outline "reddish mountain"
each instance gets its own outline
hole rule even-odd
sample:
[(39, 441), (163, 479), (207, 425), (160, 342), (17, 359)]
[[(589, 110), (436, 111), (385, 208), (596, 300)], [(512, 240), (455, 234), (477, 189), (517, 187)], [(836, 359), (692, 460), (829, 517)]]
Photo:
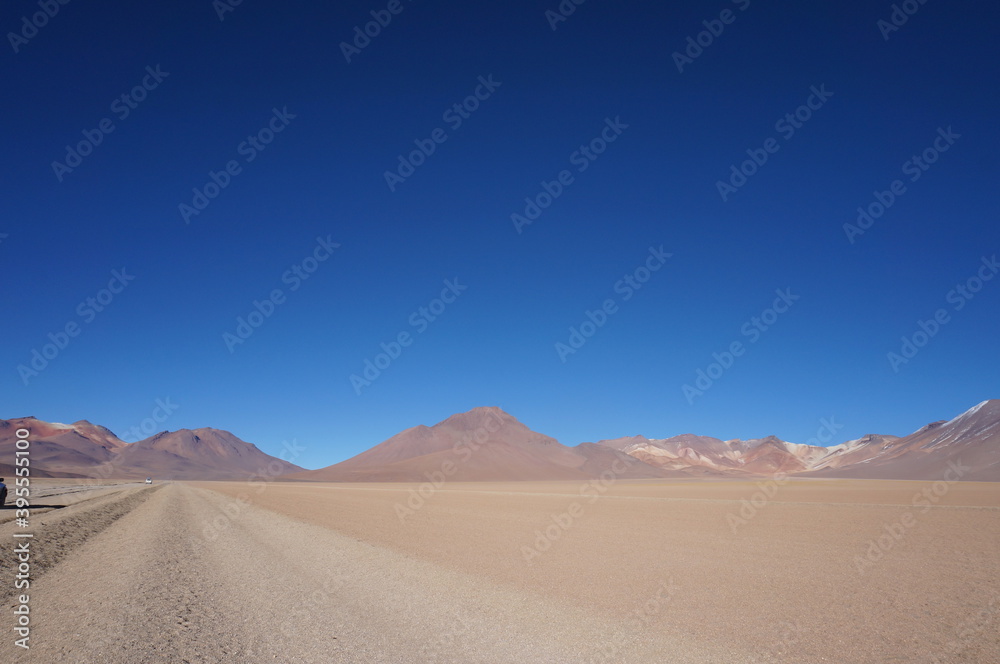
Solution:
[(830, 477), (888, 479), (940, 479), (951, 462), (969, 466), (962, 479), (1000, 481), (1000, 399), (982, 403), (950, 421), (935, 422), (906, 437), (872, 434), (836, 446), (822, 447), (790, 443), (771, 436), (759, 439), (722, 441), (715, 438), (686, 434), (665, 439), (650, 439), (640, 436), (600, 441), (600, 445), (626, 453), (647, 464), (679, 473), (698, 473), (717, 476), (765, 476), (779, 473)]
[(832, 477), (941, 480), (952, 463), (964, 467), (962, 480), (1000, 481), (1000, 400), (989, 400), (981, 403), (949, 421), (934, 422), (903, 438), (881, 437), (866, 437), (838, 456), (838, 465), (820, 462), (814, 475)]
[(175, 432), (164, 432), (135, 443), (125, 443), (108, 429), (83, 420), (70, 425), (50, 423), (30, 417), (0, 421), (0, 458), (13, 460), (16, 440), (15, 432), (22, 427), (30, 431), (32, 473), (36, 476), (115, 478), (131, 479), (152, 476), (162, 479), (244, 479), (255, 473), (273, 475), (301, 471), (299, 467), (271, 456), (227, 432), (213, 429), (182, 430)]
[(768, 436), (764, 438), (747, 441), (731, 441), (730, 445), (740, 454), (740, 466), (742, 470), (756, 474), (771, 475), (779, 473), (790, 474), (806, 470), (807, 466), (796, 454), (787, 442), (781, 440), (774, 436)]
[(208, 428), (200, 428), (193, 430), (184, 429), (172, 432), (162, 432), (144, 440), (129, 444), (119, 450), (113, 463), (124, 469), (138, 469), (142, 473), (153, 473), (165, 479), (245, 479), (255, 474), (270, 477), (303, 470), (298, 466), (266, 454), (253, 445), (242, 440), (229, 432)]
[(900, 438), (896, 436), (876, 434), (867, 434), (860, 438), (827, 448), (819, 448), (826, 450), (826, 454), (816, 458), (810, 466), (811, 470), (827, 469), (831, 471), (842, 468), (846, 468), (856, 464), (864, 463), (892, 447)]
[[(312, 472), (268, 455), (227, 432), (209, 428), (164, 432), (133, 444), (124, 443), (108, 429), (83, 421), (67, 425), (26, 418), (0, 421), (0, 459), (14, 459), (15, 430), (26, 427), (31, 433), (32, 472), (37, 476), (76, 476), (136, 478), (151, 475), (165, 479), (244, 479), (255, 474), (319, 481), (424, 481), (443, 472), (451, 480), (586, 480), (604, 475), (623, 479), (715, 477), (762, 477), (778, 473), (822, 477), (934, 480), (944, 478), (949, 467), (960, 466), (965, 480), (1000, 481), (1000, 399), (984, 402), (949, 421), (934, 422), (903, 438), (873, 434), (828, 448), (790, 443), (772, 436), (748, 440), (729, 440), (686, 434), (658, 440), (635, 436), (569, 447), (530, 429), (499, 408), (477, 408), (448, 418), (437, 425), (412, 427), (346, 461)], [(3, 462), (0, 474), (12, 474), (13, 467)]]
[(829, 448), (791, 443), (773, 436), (747, 440), (729, 440), (686, 434), (660, 440), (634, 436), (569, 447), (530, 429), (499, 408), (478, 408), (453, 416), (433, 426), (417, 426), (404, 431), (346, 461), (322, 469), (291, 474), (287, 478), (320, 481), (419, 482), (445, 471), (450, 480), (583, 480), (611, 472), (618, 478), (764, 477), (778, 474), (847, 477), (930, 479), (940, 478), (950, 460), (972, 466), (963, 479), (1000, 479), (1000, 401), (985, 402), (949, 422), (932, 424), (905, 438), (873, 434)]
[(29, 430), (31, 443), (30, 456), (32, 468), (55, 474), (86, 475), (86, 470), (110, 461), (114, 456), (115, 451), (126, 444), (109, 431), (83, 420), (72, 425), (44, 422), (31, 417), (0, 421), (0, 459), (15, 459), (16, 430), (23, 428)]
[[(632, 479), (645, 479), (669, 477), (688, 477), (690, 473), (680, 473), (662, 469), (644, 462), (643, 460), (620, 451), (611, 449), (595, 443), (582, 443), (572, 449), (577, 453), (585, 457), (586, 461), (581, 467), (587, 474), (599, 477), (610, 469), (616, 477)], [(619, 472), (624, 466), (627, 470)]]
[(716, 438), (691, 434), (684, 434), (665, 439), (650, 439), (640, 436), (620, 439), (600, 441), (600, 445), (607, 446), (620, 450), (650, 465), (688, 475), (744, 476), (751, 475), (772, 475), (778, 472), (792, 473), (805, 469), (805, 464), (799, 459), (800, 447), (771, 436), (763, 439), (722, 441)]
[(460, 481), (495, 480), (584, 480), (597, 477), (606, 472), (614, 472), (618, 478), (665, 476), (659, 470), (621, 453), (592, 447), (570, 448), (547, 436), (533, 431), (510, 415), (496, 407), (482, 407), (455, 415), (431, 427), (419, 426), (408, 429), (346, 461), (318, 470), (294, 474), (288, 478), (321, 481), (392, 481), (405, 482), (426, 481), (433, 473), (446, 472), (448, 479)]

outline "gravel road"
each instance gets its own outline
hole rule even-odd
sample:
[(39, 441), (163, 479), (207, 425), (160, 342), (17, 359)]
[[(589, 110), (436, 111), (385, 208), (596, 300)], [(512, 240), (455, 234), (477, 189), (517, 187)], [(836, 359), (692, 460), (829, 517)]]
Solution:
[[(30, 587), (30, 651), (14, 646), (11, 610), (4, 610), (0, 661), (75, 664), (243, 662), (367, 662), (518, 662), (758, 662), (754, 657), (675, 636), (667, 638), (649, 627), (669, 608), (671, 589), (667, 583), (636, 599), (637, 614), (610, 620), (580, 606), (507, 587), (273, 512), (239, 502), (217, 492), (180, 483), (149, 487), (126, 487), (39, 517), (38, 555), (62, 542), (61, 549)], [(10, 551), (14, 523), (0, 524), (0, 540), (4, 549), (3, 589), (10, 589)], [(3, 598), (5, 608), (17, 605), (9, 592)]]

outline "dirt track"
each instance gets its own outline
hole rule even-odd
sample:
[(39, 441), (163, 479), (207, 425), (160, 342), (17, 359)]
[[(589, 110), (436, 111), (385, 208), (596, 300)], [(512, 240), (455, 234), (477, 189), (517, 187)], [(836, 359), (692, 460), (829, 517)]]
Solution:
[[(578, 607), (519, 593), (312, 525), (301, 523), (252, 506), (238, 511), (224, 495), (181, 484), (165, 486), (71, 554), (32, 585), (32, 650), (23, 653), (6, 635), (0, 646), (0, 660), (7, 662), (72, 663), (199, 662), (555, 662), (622, 661), (599, 657), (600, 649), (616, 643), (617, 653), (634, 661), (719, 662), (753, 661), (734, 652), (678, 639), (647, 639), (636, 621), (607, 621)], [(234, 516), (216, 536), (203, 537), (204, 525), (228, 510)], [(647, 598), (637, 598), (636, 607), (659, 593), (664, 611), (669, 604), (669, 588), (651, 588)]]
[[(409, 487), (277, 484), (255, 489), (239, 482), (118, 489), (44, 517), (67, 544), (62, 559), (31, 585), (32, 650), (14, 648), (9, 609), (0, 619), (0, 661), (41, 663), (249, 662), (682, 662), (724, 664), (748, 662), (933, 662), (932, 655), (954, 662), (1000, 662), (1000, 557), (1000, 511), (995, 484), (955, 487), (876, 563), (860, 574), (851, 559), (888, 523), (898, 519), (919, 483), (788, 486), (734, 534), (726, 519), (755, 488), (752, 484), (687, 485), (619, 484), (593, 502), (580, 501), (576, 484), (449, 485), (401, 522), (394, 507), (408, 496)], [(583, 512), (539, 558), (525, 562), (521, 545), (533, 545), (536, 532), (573, 502), (582, 502)], [(14, 524), (0, 524), (0, 542), (7, 558)], [(125, 512), (107, 524), (83, 514), (89, 514)]]

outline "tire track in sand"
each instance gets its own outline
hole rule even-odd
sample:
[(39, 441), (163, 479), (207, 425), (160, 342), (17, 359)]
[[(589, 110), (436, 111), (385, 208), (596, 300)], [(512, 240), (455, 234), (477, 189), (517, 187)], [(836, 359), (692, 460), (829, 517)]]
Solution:
[[(98, 534), (148, 499), (160, 486), (114, 493), (56, 510), (48, 510), (40, 514), (32, 510), (30, 519), (35, 537), (31, 541), (32, 557), (31, 562), (32, 580), (38, 579), (50, 569), (54, 567), (69, 553), (79, 547), (90, 538)], [(5, 550), (0, 557), (0, 602), (5, 602), (14, 595), (15, 561)], [(4, 548), (11, 541), (10, 534), (16, 527), (9, 521), (0, 530)]]

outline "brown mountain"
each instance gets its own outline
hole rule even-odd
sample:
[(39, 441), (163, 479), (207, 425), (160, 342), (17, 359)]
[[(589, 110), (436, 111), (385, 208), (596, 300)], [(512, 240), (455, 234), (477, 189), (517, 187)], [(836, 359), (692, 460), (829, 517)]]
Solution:
[(716, 438), (687, 434), (661, 439), (633, 436), (568, 447), (547, 436), (533, 431), (499, 408), (478, 408), (453, 416), (433, 426), (417, 426), (404, 431), (346, 461), (322, 469), (292, 474), (287, 478), (320, 481), (418, 482), (441, 477), (456, 480), (584, 480), (609, 473), (618, 478), (756, 478), (778, 474), (841, 477), (940, 479), (951, 461), (969, 466), (962, 479), (1000, 480), (1000, 401), (988, 401), (947, 422), (934, 423), (905, 438), (875, 434), (831, 447), (794, 444), (772, 436), (757, 439), (724, 441)]
[(126, 444), (109, 431), (83, 420), (71, 425), (44, 422), (33, 417), (26, 417), (0, 421), (0, 459), (15, 459), (16, 430), (23, 428), (29, 430), (31, 443), (30, 454), (32, 470), (39, 470), (59, 476), (87, 476), (86, 470), (108, 462), (114, 457), (115, 451)]
[(32, 474), (36, 476), (46, 476), (132, 479), (151, 476), (161, 479), (245, 479), (254, 474), (271, 476), (300, 471), (300, 467), (271, 456), (228, 432), (208, 428), (161, 433), (136, 443), (125, 443), (108, 429), (83, 420), (70, 425), (51, 423), (30, 417), (0, 421), (0, 458), (14, 459), (16, 429), (23, 428), (30, 430)]
[(791, 474), (807, 470), (807, 465), (796, 453), (790, 444), (774, 436), (768, 436), (764, 438), (745, 441), (729, 441), (730, 445), (739, 455), (741, 469), (749, 473), (769, 475), (780, 473)]
[(800, 457), (807, 446), (790, 444), (773, 436), (760, 439), (723, 441), (716, 438), (691, 434), (684, 434), (664, 439), (649, 439), (642, 436), (600, 441), (598, 444), (622, 451), (650, 465), (688, 475), (728, 476), (771, 475), (779, 472), (792, 473), (804, 470), (807, 466)]
[(820, 462), (812, 474), (817, 476), (863, 478), (941, 480), (954, 464), (968, 469), (962, 471), (962, 480), (1000, 481), (1000, 400), (987, 400), (968, 410), (951, 420), (934, 422), (903, 438), (867, 436), (837, 455), (845, 457), (847, 461), (837, 458), (837, 464)]
[(640, 436), (601, 441), (600, 444), (628, 454), (650, 465), (679, 472), (696, 472), (717, 476), (766, 476), (778, 473), (824, 477), (887, 479), (941, 479), (951, 463), (968, 466), (961, 479), (971, 480), (1000, 481), (1000, 399), (981, 403), (952, 420), (931, 423), (907, 437), (872, 434), (831, 447), (822, 447), (790, 443), (771, 436), (759, 439), (722, 441), (715, 438), (686, 434), (665, 439), (650, 439)]
[(719, 474), (719, 459), (707, 449), (712, 445), (708, 441), (723, 442), (716, 439), (706, 439), (702, 445), (701, 437), (686, 434), (669, 439), (653, 440), (639, 435), (615, 439), (597, 441), (596, 446), (611, 448), (626, 454), (648, 465), (659, 469), (669, 476), (684, 477)]
[(867, 462), (893, 446), (901, 438), (897, 436), (877, 434), (867, 434), (860, 438), (827, 448), (819, 448), (826, 450), (826, 454), (816, 458), (810, 466), (811, 470), (827, 469), (830, 474), (836, 474), (836, 470)]
[[(136, 443), (125, 443), (107, 429), (83, 420), (69, 425), (44, 422), (31, 417), (0, 421), (0, 459), (14, 459), (15, 430), (22, 427), (31, 431), (32, 472), (37, 476), (138, 478), (150, 475), (165, 479), (245, 479), (253, 474), (319, 481), (423, 481), (444, 476), (454, 480), (588, 480), (602, 475), (624, 479), (770, 476), (777, 473), (821, 477), (937, 480), (950, 468), (960, 467), (963, 480), (1000, 481), (1000, 400), (985, 401), (949, 421), (934, 422), (905, 437), (872, 434), (831, 447), (799, 445), (772, 437), (727, 441), (691, 433), (658, 440), (634, 436), (569, 447), (532, 430), (499, 408), (478, 408), (452, 416), (433, 426), (412, 427), (343, 462), (311, 472), (266, 454), (228, 432), (207, 428), (161, 433)], [(0, 464), (1, 475), (13, 475), (12, 465)]]
[(390, 481), (407, 482), (426, 481), (443, 473), (447, 479), (462, 481), (495, 480), (587, 480), (611, 471), (619, 478), (663, 477), (666, 473), (620, 452), (589, 445), (573, 448), (562, 445), (554, 439), (533, 431), (504, 411), (495, 407), (482, 407), (452, 416), (430, 428), (422, 425), (408, 429), (345, 461), (322, 469), (293, 474), (288, 478), (321, 481)]
[(200, 428), (192, 430), (184, 429), (171, 432), (162, 432), (146, 439), (127, 445), (118, 452), (115, 461), (120, 467), (139, 469), (166, 479), (245, 479), (253, 475), (271, 477), (304, 470), (298, 466), (267, 454), (229, 432), (210, 428)]

